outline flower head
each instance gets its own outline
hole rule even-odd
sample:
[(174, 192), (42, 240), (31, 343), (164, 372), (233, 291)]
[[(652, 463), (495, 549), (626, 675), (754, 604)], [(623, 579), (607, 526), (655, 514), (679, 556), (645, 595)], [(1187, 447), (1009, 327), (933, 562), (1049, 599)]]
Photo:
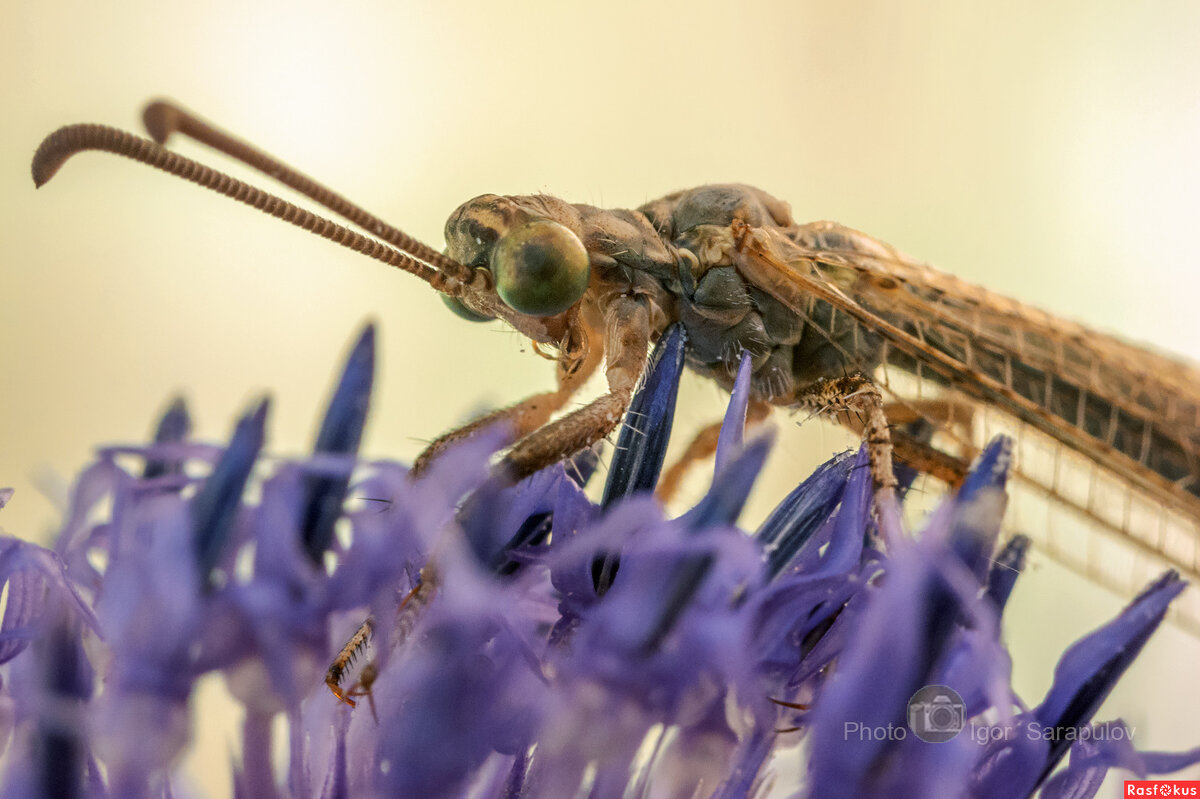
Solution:
[[(1117, 736), (1121, 722), (1096, 723), (1093, 716), (1184, 586), (1168, 572), (1114, 620), (1068, 649), (1045, 699), (1029, 710), (1014, 697), (998, 624), (1029, 544), (1013, 538), (996, 554), (1010, 449), (1002, 438), (989, 445), (968, 480), (910, 537), (876, 513), (866, 450), (836, 455), (786, 497), (752, 536), (738, 529), (739, 516), (771, 446), (771, 436), (744, 434), (751, 359), (744, 356), (719, 440), (712, 486), (693, 508), (672, 518), (651, 495), (661, 472), (686, 345), (682, 328), (665, 332), (617, 442), (600, 502), (587, 497), (597, 453), (589, 451), (513, 484), (489, 465), (510, 441), (506, 430), (483, 430), (443, 454), (419, 477), (393, 462), (363, 462), (356, 456), (370, 402), (375, 335), (368, 327), (354, 345), (308, 459), (263, 463), (268, 403), (249, 409), (224, 448), (195, 443), (183, 403), (172, 403), (146, 447), (106, 448), (80, 478), (54, 550), (0, 539), (0, 573), (9, 595), (0, 627), (0, 738), (10, 733), (14, 752), (4, 782), (5, 796), (162, 796), (171, 793), (178, 754), (187, 746), (195, 685), (204, 674), (221, 673), (246, 714), (233, 788), (236, 796), (766, 796), (775, 773), (794, 759), (804, 785), (775, 788), (820, 797), (967, 796), (1089, 795), (1110, 766), (1157, 774), (1200, 760), (1200, 749), (1174, 754), (1140, 752)], [(352, 710), (324, 691), (320, 676), (344, 639), (369, 614), (373, 641), (356, 646), (344, 670), (371, 701)], [(287, 763), (272, 759), (274, 719), (282, 713), (290, 729)], [(1016, 733), (1036, 727), (1054, 734), (1032, 743)]]

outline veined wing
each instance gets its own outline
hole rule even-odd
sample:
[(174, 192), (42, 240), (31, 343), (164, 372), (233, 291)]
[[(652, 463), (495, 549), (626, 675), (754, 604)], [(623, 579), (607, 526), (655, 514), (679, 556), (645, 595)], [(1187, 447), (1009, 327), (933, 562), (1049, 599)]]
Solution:
[[(943, 445), (949, 440), (967, 455), (996, 432), (1006, 432), (1017, 440), (1016, 479), (1035, 490), (1018, 495), (1013, 510), (1034, 507), (1041, 519), (1017, 518), (1040, 550), (1107, 587), (1129, 595), (1168, 565), (1200, 580), (1200, 372), (1195, 367), (1088, 330), (914, 262), (865, 235), (829, 222), (784, 229), (744, 228), (736, 261), (744, 277), (803, 317), (838, 349), (848, 370), (872, 374), (889, 400), (908, 408), (913, 415), (925, 415), (929, 399), (966, 397), (974, 407), (974, 418), (967, 425), (941, 425)], [(1200, 592), (1192, 591), (1182, 599), (1177, 620), (1200, 635)]]

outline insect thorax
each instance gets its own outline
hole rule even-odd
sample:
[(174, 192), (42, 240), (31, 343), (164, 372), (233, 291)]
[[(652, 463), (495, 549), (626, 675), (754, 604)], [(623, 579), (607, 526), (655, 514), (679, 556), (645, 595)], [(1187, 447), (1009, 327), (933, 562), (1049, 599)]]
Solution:
[(675, 301), (674, 315), (684, 324), (689, 336), (688, 364), (696, 371), (710, 376), (727, 388), (731, 387), (742, 351), (749, 351), (753, 360), (753, 391), (757, 396), (777, 404), (790, 404), (797, 394), (818, 380), (843, 376), (847, 371), (845, 352), (854, 351), (857, 369), (873, 368), (878, 362), (879, 340), (854, 327), (849, 317), (836, 318), (830, 305), (814, 300), (804, 315), (798, 314), (746, 279), (736, 268), (738, 244), (731, 228), (734, 222), (778, 231), (781, 240), (816, 250), (835, 237), (837, 246), (856, 247), (858, 233), (827, 223), (796, 225), (787, 204), (756, 188), (739, 184), (718, 184), (674, 193), (639, 208), (675, 255), (673, 274), (659, 280)]
[(855, 371), (873, 368), (878, 361), (878, 341), (844, 317), (836, 318), (827, 303), (814, 301), (802, 316), (745, 279), (736, 267), (738, 245), (731, 228), (734, 222), (778, 232), (782, 241), (817, 250), (833, 237), (843, 246), (855, 247), (857, 233), (828, 223), (796, 226), (787, 204), (756, 188), (738, 184), (717, 184), (676, 192), (634, 210), (606, 209), (568, 203), (545, 195), (514, 197), (483, 195), (460, 207), (447, 223), (446, 234), (451, 256), (470, 265), (484, 265), (495, 242), (506, 231), (530, 218), (549, 218), (575, 231), (588, 251), (593, 274), (590, 302), (602, 304), (611, 294), (639, 294), (651, 304), (656, 337), (672, 321), (679, 320), (688, 331), (688, 366), (730, 389), (743, 350), (753, 357), (753, 394), (777, 404), (790, 404), (797, 393), (822, 378), (840, 377), (848, 372), (845, 353), (851, 345), (855, 355)]

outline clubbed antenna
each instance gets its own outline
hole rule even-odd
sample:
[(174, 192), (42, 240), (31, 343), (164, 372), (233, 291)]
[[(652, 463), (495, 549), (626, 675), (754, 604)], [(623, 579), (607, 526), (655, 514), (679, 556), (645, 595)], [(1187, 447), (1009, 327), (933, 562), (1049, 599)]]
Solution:
[(161, 145), (165, 145), (172, 133), (179, 133), (218, 150), (291, 188), (358, 226), (372, 235), (464, 282), (470, 282), (470, 271), (455, 261), (408, 235), (297, 170), (227, 132), (216, 127), (185, 109), (166, 100), (158, 100), (149, 104), (143, 112), (143, 122), (150, 136)]
[(274, 195), (165, 149), (157, 143), (111, 127), (91, 124), (78, 124), (63, 127), (46, 137), (36, 151), (32, 164), (32, 175), (36, 186), (40, 187), (53, 177), (69, 157), (82, 151), (100, 150), (135, 160), (215, 191), (348, 248), (417, 276), (440, 292), (454, 296), (461, 293), (463, 284), (470, 280), (471, 269), (439, 255), (439, 262), (451, 266), (443, 271), (433, 268), (423, 260), (305, 210)]

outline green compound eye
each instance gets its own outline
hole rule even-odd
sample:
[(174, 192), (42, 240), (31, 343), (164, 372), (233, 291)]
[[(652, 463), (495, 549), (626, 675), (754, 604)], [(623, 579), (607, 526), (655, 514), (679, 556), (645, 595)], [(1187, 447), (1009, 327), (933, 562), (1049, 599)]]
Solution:
[(491, 267), (499, 296), (509, 306), (518, 312), (532, 316), (552, 316), (562, 312), (579, 300), (587, 289), (589, 276), (589, 261), (587, 252), (579, 238), (562, 224), (548, 220), (536, 220), (514, 227), (497, 242), (491, 260)]
[(467, 321), (474, 322), (484, 322), (493, 321), (492, 317), (479, 314), (466, 307), (461, 301), (454, 297), (443, 294), (440, 297), (443, 302), (454, 314)]

